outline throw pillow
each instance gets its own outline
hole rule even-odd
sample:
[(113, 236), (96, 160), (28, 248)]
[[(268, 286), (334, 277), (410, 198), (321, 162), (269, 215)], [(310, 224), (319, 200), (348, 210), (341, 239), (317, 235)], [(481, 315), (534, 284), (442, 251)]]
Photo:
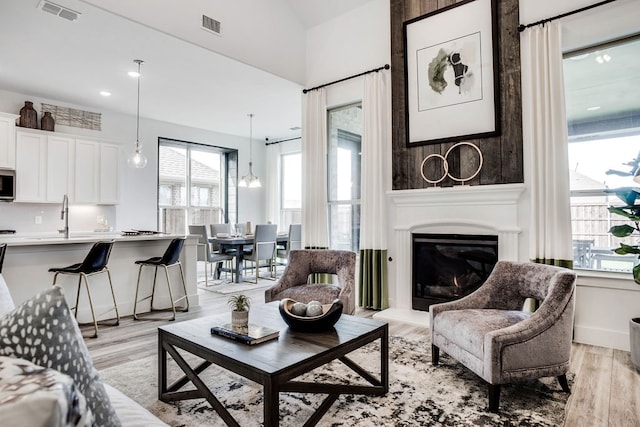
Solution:
[(98, 373), (93, 366), (88, 350), (84, 342), (77, 323), (68, 308), (61, 287), (55, 286), (50, 289), (40, 293), (26, 301), (0, 320), (0, 354), (28, 360), (40, 366), (57, 370), (70, 376), (76, 383), (81, 393), (85, 396), (88, 406), (94, 415), (96, 424), (101, 427), (120, 426), (118, 418), (114, 411)]
[(90, 427), (93, 419), (91, 412), (87, 407), (84, 396), (78, 391), (74, 381), (70, 377), (55, 370), (38, 366), (26, 360), (10, 357), (0, 356), (0, 419), (5, 426), (54, 427)]

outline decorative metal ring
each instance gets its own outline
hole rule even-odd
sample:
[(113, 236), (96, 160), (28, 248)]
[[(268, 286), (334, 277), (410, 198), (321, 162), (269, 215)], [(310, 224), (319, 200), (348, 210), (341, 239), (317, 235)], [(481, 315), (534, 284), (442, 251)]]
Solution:
[(479, 148), (475, 144), (468, 142), (459, 142), (450, 147), (447, 151), (444, 157), (446, 159), (451, 151), (455, 148), (462, 145), (467, 145), (472, 147), (478, 152), (479, 160), (479, 164), (477, 170), (472, 175), (468, 177), (463, 179), (455, 177), (447, 173), (450, 178), (455, 181), (462, 182), (468, 181), (472, 179), (477, 176), (481, 169), (483, 165), (483, 157), (481, 152)]
[[(448, 175), (448, 163), (445, 157), (439, 154), (430, 154), (423, 160), (421, 165), (420, 172), (423, 179), (427, 182), (435, 185), (436, 184), (443, 181)], [(444, 172), (441, 178), (437, 180), (431, 180), (426, 177), (424, 173), (424, 166), (427, 161), (432, 157), (436, 157), (442, 159), (442, 161)]]
[[(420, 171), (422, 178), (427, 182), (434, 185), (443, 181), (447, 176), (455, 181), (463, 183), (476, 177), (479, 173), (483, 165), (483, 156), (479, 148), (475, 144), (468, 142), (459, 142), (450, 147), (447, 151), (444, 156), (437, 154), (431, 154), (424, 158), (421, 164)], [(472, 147), (477, 151), (479, 158), (479, 164), (477, 169), (470, 177), (462, 178), (455, 177), (449, 173), (449, 168), (448, 157), (452, 150), (463, 145), (467, 145)], [(441, 159), (443, 163), (443, 168), (444, 172), (441, 178), (435, 180), (431, 180), (426, 177), (424, 173), (424, 165), (431, 157), (436, 157)]]

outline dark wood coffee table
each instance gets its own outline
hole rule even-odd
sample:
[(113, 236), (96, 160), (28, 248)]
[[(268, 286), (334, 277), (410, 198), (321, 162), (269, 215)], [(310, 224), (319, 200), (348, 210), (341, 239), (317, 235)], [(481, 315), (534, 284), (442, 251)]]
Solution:
[[(158, 370), (158, 398), (165, 402), (190, 399), (205, 398), (229, 426), (240, 426), (198, 375), (212, 364), (217, 365), (262, 385), (264, 390), (264, 426), (279, 426), (279, 392), (329, 394), (304, 425), (315, 425), (341, 394), (385, 395), (389, 388), (388, 366), (388, 324), (376, 320), (343, 315), (331, 331), (319, 333), (304, 333), (291, 331), (281, 318), (277, 302), (251, 307), (250, 322), (280, 330), (279, 339), (250, 346), (210, 334), (211, 326), (227, 323), (230, 317), (229, 313), (158, 327), (158, 348), (159, 355)], [(293, 381), (296, 377), (338, 359), (372, 385), (328, 384)], [(345, 355), (378, 339), (380, 340), (380, 369), (379, 378), (373, 375)], [(171, 385), (167, 385), (167, 354), (169, 354), (186, 375)], [(192, 368), (176, 350), (181, 349), (204, 360)], [(190, 382), (194, 385), (197, 389), (180, 390)]]

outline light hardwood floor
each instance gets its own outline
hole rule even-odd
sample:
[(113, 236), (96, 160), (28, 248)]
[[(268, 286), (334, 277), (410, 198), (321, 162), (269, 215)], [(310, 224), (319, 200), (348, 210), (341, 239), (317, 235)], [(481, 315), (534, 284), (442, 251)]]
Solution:
[[(632, 366), (628, 352), (580, 344), (574, 344), (572, 348), (572, 358), (571, 371), (575, 376), (572, 385), (572, 393), (567, 404), (565, 426), (572, 427), (597, 426), (624, 427), (640, 426), (640, 374)], [(142, 320), (136, 322), (130, 316), (122, 319), (118, 327), (101, 326), (99, 338), (85, 340), (87, 344), (95, 366), (99, 370), (157, 354), (157, 327), (170, 322)], [(178, 313), (176, 322), (219, 313), (227, 310), (226, 301), (228, 296), (200, 290), (200, 305), (185, 313)], [(397, 322), (390, 322), (390, 334), (418, 340), (428, 333), (428, 329)], [(243, 293), (251, 296), (253, 304), (264, 303), (264, 288)], [(366, 317), (372, 316), (374, 311), (358, 309), (356, 315)]]

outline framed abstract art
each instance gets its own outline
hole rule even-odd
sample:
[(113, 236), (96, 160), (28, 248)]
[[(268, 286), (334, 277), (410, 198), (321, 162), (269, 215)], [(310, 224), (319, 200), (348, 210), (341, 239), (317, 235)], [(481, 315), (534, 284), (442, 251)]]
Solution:
[(452, 142), (498, 135), (500, 131), (499, 124), (499, 86), (498, 69), (496, 0), (467, 0), (405, 22), (403, 26), (405, 54), (405, 89), (407, 146)]

